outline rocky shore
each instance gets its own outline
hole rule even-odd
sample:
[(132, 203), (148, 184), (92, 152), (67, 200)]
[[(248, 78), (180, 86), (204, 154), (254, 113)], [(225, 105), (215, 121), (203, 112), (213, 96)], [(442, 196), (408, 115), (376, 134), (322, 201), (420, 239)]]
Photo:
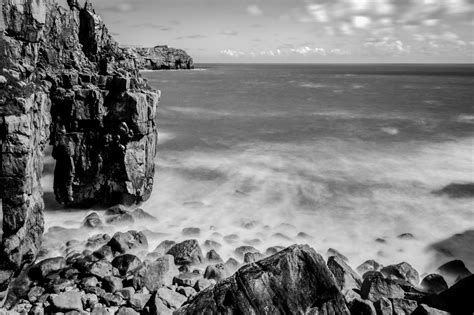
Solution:
[(192, 57), (187, 54), (184, 50), (170, 47), (163, 45), (162, 45), (151, 48), (140, 48), (136, 47), (132, 48), (123, 48), (124, 53), (130, 55), (135, 61), (137, 68), (141, 70), (187, 70), (194, 69), (194, 65)]
[[(471, 296), (474, 291), (474, 276), (460, 260), (452, 261), (438, 267), (436, 273), (421, 275), (408, 262), (397, 262), (392, 265), (384, 266), (373, 260), (368, 260), (353, 270), (350, 260), (333, 248), (327, 252), (327, 259), (307, 245), (294, 245), (287, 248), (276, 246), (261, 252), (255, 248), (224, 237), (224, 242), (231, 242), (235, 247), (233, 256), (224, 261), (219, 253), (222, 243), (211, 239), (201, 243), (191, 237), (199, 232), (198, 228), (187, 228), (182, 231), (182, 240), (177, 242), (169, 240), (162, 241), (155, 249), (149, 246), (154, 237), (163, 237), (159, 233), (149, 230), (108, 233), (115, 226), (123, 227), (138, 222), (148, 222), (158, 220), (141, 209), (129, 209), (122, 206), (114, 206), (100, 215), (94, 211), (86, 216), (79, 228), (50, 227), (43, 237), (43, 246), (37, 262), (24, 270), (11, 286), (3, 313), (8, 314), (366, 314), (473, 314), (474, 306)], [(93, 235), (82, 241), (73, 238), (84, 235)]]

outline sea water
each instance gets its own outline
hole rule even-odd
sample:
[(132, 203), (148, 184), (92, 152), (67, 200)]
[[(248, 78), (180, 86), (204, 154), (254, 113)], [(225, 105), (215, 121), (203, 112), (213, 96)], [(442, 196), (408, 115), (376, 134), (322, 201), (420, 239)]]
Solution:
[[(225, 258), (235, 256), (233, 250), (240, 245), (252, 245), (263, 252), (270, 246), (285, 246), (296, 243), (308, 244), (324, 255), (332, 247), (347, 256), (354, 267), (370, 258), (385, 264), (407, 261), (421, 272), (428, 272), (443, 262), (429, 250), (429, 244), (474, 227), (474, 205), (472, 199), (453, 199), (431, 193), (453, 183), (474, 182), (474, 67), (469, 65), (242, 65), (205, 64), (197, 66), (204, 71), (160, 71), (143, 73), (152, 87), (163, 91), (158, 113), (159, 141), (154, 191), (150, 199), (140, 206), (159, 219), (154, 223), (139, 223), (116, 230), (145, 229), (158, 233), (150, 242), (150, 250), (164, 239), (180, 241), (190, 238), (180, 234), (184, 227), (197, 227), (201, 229), (200, 241), (213, 240), (224, 244), (218, 252)], [(90, 210), (69, 211), (49, 203), (46, 212), (46, 228), (55, 225), (77, 227)], [(46, 191), (52, 191), (51, 169), (42, 180)], [(239, 240), (228, 242), (223, 237), (236, 233)], [(399, 239), (401, 233), (412, 233), (415, 239)]]

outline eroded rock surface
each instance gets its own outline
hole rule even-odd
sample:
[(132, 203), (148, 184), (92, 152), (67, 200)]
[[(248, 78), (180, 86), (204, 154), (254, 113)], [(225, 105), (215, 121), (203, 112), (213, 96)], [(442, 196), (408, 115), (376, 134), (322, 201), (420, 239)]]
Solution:
[(135, 60), (136, 64), (139, 69), (153, 70), (188, 69), (194, 69), (193, 59), (183, 50), (169, 47), (164, 45), (156, 46), (152, 48), (125, 48), (124, 52), (131, 55)]
[(155, 118), (160, 93), (152, 90), (140, 76), (133, 60), (120, 49), (89, 2), (82, 8), (73, 0), (68, 1), (69, 7), (63, 7), (50, 0), (2, 0), (2, 14), (0, 30), (0, 195), (3, 218), (3, 227), (0, 251), (0, 306), (10, 280), (23, 266), (33, 262), (40, 247), (43, 230), (43, 204), (40, 180), (43, 167), (43, 151), (48, 141), (53, 147), (53, 156), (56, 160), (54, 190), (57, 201), (70, 206), (87, 205), (98, 203), (133, 203), (148, 199), (152, 189), (157, 138)]

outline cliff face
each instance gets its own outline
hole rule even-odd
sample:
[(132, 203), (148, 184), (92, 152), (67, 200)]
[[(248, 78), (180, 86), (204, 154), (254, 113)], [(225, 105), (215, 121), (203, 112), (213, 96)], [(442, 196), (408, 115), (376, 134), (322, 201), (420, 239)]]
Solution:
[(184, 50), (173, 48), (166, 46), (157, 46), (153, 48), (127, 48), (123, 51), (134, 58), (137, 66), (139, 69), (154, 70), (187, 69), (194, 69), (194, 65), (193, 60)]
[(68, 0), (69, 8), (62, 7), (50, 0), (2, 0), (3, 19), (0, 19), (0, 195), (3, 218), (3, 233), (0, 246), (0, 292), (5, 293), (11, 278), (25, 265), (35, 260), (43, 231), (43, 202), (40, 181), (43, 165), (43, 150), (48, 141), (53, 147), (53, 156), (56, 160), (54, 187), (57, 200), (69, 206), (87, 205), (96, 203), (109, 204), (119, 202), (131, 203), (146, 200), (152, 191), (157, 136), (155, 118), (160, 95), (158, 91), (152, 91), (140, 76), (134, 61), (120, 49), (89, 2), (80, 8), (75, 0)]

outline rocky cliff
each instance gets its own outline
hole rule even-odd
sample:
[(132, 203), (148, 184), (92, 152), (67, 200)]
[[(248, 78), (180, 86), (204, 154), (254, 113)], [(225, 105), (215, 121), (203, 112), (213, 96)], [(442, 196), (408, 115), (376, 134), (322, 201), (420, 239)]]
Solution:
[(53, 156), (56, 160), (54, 187), (56, 198), (59, 202), (72, 206), (119, 202), (132, 203), (147, 199), (152, 191), (157, 136), (155, 118), (160, 92), (151, 90), (139, 74), (134, 60), (120, 49), (89, 2), (80, 8), (76, 0), (68, 0), (68, 7), (63, 7), (50, 0), (2, 0), (2, 18), (0, 22), (0, 195), (3, 219), (2, 237), (0, 248), (0, 293), (0, 306), (11, 279), (26, 265), (34, 261), (43, 233), (43, 204), (40, 180), (43, 164), (43, 150), (49, 142), (53, 147)]
[(156, 46), (152, 48), (124, 48), (124, 52), (134, 58), (139, 69), (154, 70), (186, 69), (194, 69), (193, 59), (183, 50), (169, 47), (167, 46)]

